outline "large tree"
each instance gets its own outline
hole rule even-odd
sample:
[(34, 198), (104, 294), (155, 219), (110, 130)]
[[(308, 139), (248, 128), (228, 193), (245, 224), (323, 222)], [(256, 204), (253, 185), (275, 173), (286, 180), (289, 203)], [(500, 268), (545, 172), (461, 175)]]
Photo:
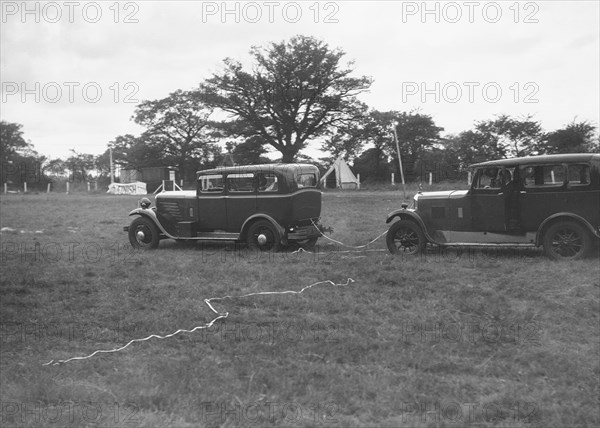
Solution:
[[(396, 131), (404, 168), (404, 172), (409, 178), (414, 178), (420, 174), (421, 167), (416, 163), (427, 151), (432, 149), (437, 144), (441, 144), (441, 138), (440, 133), (444, 128), (436, 126), (432, 117), (427, 115), (416, 112), (406, 113), (388, 112), (388, 114), (393, 113), (390, 117), (385, 118), (386, 122), (393, 118)], [(397, 171), (400, 172), (397, 151), (393, 139), (389, 139), (389, 144), (392, 148), (390, 152), (395, 161)]]
[(4, 120), (0, 122), (0, 174), (2, 182), (8, 183), (20, 186), (23, 182), (27, 182), (30, 186), (35, 184), (44, 185), (46, 181), (43, 176), (42, 165), (46, 160), (44, 156), (39, 155), (34, 149), (32, 144), (23, 137), (22, 125), (17, 123), (8, 122)]
[(546, 134), (542, 139), (539, 149), (541, 153), (549, 154), (558, 153), (574, 153), (597, 152), (599, 151), (598, 139), (596, 133), (596, 127), (587, 121), (577, 122), (573, 121), (565, 127)]
[(130, 134), (126, 134), (117, 137), (108, 143), (108, 149), (102, 156), (103, 161), (109, 157), (109, 150), (112, 150), (113, 163), (120, 166), (138, 169), (151, 166), (168, 166), (169, 161), (164, 159), (164, 153), (161, 146), (157, 138), (152, 138), (148, 135), (143, 138), (134, 136)]
[(324, 42), (311, 37), (296, 36), (287, 41), (273, 43), (267, 48), (252, 47), (250, 53), (254, 62), (251, 71), (246, 71), (240, 62), (227, 58), (224, 62), (224, 71), (215, 74), (204, 83), (201, 88), (211, 105), (233, 115), (236, 132), (247, 137), (258, 135), (281, 153), (283, 162), (292, 162), (300, 150), (304, 148), (309, 140), (328, 135), (338, 127), (357, 119), (363, 115), (365, 106), (357, 99), (357, 95), (367, 90), (373, 81), (368, 77), (352, 77), (352, 63), (342, 64), (342, 59), (345, 54), (341, 49), (332, 49)]
[(179, 168), (181, 176), (185, 179), (193, 179), (195, 171), (194, 167), (198, 159), (204, 160), (209, 159), (213, 151), (212, 140), (208, 132), (211, 124), (209, 119), (214, 109), (206, 104), (206, 96), (199, 91), (187, 91), (177, 90), (165, 98), (152, 101), (145, 101), (138, 105), (133, 116), (135, 122), (147, 128), (140, 138), (145, 145), (159, 147), (163, 155), (163, 159), (167, 159)]
[(32, 148), (31, 144), (26, 141), (23, 136), (22, 126), (21, 124), (8, 122), (3, 120), (4, 121), (0, 121), (0, 155), (3, 162), (7, 162), (16, 154), (23, 154)]
[(484, 135), (487, 140), (491, 141), (492, 147), (494, 147), (499, 157), (518, 157), (532, 154), (536, 154), (536, 149), (543, 135), (543, 131), (539, 122), (533, 120), (531, 115), (520, 118), (514, 118), (507, 115), (500, 115), (496, 119), (478, 122), (475, 127), (477, 132)]

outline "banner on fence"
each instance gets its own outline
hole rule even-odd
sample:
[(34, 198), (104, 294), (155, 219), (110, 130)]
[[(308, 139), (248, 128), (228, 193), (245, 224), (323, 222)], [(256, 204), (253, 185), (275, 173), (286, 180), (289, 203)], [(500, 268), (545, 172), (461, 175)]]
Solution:
[(133, 183), (122, 184), (120, 183), (112, 183), (107, 187), (109, 187), (107, 193), (113, 194), (136, 195), (143, 195), (147, 194), (146, 183), (142, 182), (135, 182)]

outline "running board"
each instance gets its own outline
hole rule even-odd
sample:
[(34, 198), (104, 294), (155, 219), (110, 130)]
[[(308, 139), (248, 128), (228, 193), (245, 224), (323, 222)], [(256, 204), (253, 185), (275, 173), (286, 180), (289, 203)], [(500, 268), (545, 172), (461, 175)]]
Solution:
[(521, 247), (526, 247), (533, 248), (538, 247), (533, 243), (436, 243), (436, 245), (447, 247), (504, 247), (508, 248)]
[(447, 231), (439, 230), (435, 233), (443, 239), (438, 239), (436, 243), (440, 245), (467, 246), (536, 246), (536, 232), (530, 232), (519, 234), (500, 233), (488, 232), (454, 231)]
[(214, 240), (233, 241), (237, 241), (240, 237), (239, 233), (215, 232), (199, 232), (193, 237), (174, 237), (175, 239), (180, 240)]

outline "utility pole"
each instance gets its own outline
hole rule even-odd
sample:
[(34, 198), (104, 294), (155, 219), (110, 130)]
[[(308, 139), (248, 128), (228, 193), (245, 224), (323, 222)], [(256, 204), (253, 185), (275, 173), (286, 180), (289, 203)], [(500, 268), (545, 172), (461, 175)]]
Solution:
[(407, 197), (406, 195), (405, 180), (403, 172), (403, 168), (402, 163), (400, 150), (396, 127), (399, 123), (395, 122), (393, 124), (393, 132), (397, 150), (399, 166), (400, 171), (403, 190), (404, 199), (408, 198)]
[(109, 150), (109, 154), (110, 172), (110, 181), (112, 185), (114, 182), (114, 178), (113, 163), (112, 152), (112, 148), (110, 148)]

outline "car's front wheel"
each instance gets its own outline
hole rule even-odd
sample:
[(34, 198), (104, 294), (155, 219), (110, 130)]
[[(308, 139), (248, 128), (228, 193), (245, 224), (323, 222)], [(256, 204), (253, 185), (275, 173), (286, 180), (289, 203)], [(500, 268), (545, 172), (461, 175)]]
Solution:
[(135, 249), (153, 249), (157, 248), (160, 240), (158, 228), (156, 226), (151, 220), (144, 217), (138, 217), (132, 221), (128, 231), (130, 243)]
[(392, 254), (405, 254), (410, 255), (417, 254), (425, 250), (426, 243), (425, 236), (419, 225), (412, 221), (404, 220), (399, 220), (393, 224), (389, 229), (386, 237), (386, 241), (388, 249)]
[(550, 226), (544, 235), (543, 240), (544, 251), (549, 258), (556, 260), (576, 260), (581, 258), (588, 254), (592, 246), (592, 239), (590, 233), (587, 232), (584, 227), (577, 223), (572, 221), (560, 221)]
[(258, 220), (249, 227), (247, 235), (247, 244), (251, 249), (263, 251), (276, 251), (280, 250), (281, 246), (280, 242), (281, 238), (279, 231), (269, 221), (263, 220)]

